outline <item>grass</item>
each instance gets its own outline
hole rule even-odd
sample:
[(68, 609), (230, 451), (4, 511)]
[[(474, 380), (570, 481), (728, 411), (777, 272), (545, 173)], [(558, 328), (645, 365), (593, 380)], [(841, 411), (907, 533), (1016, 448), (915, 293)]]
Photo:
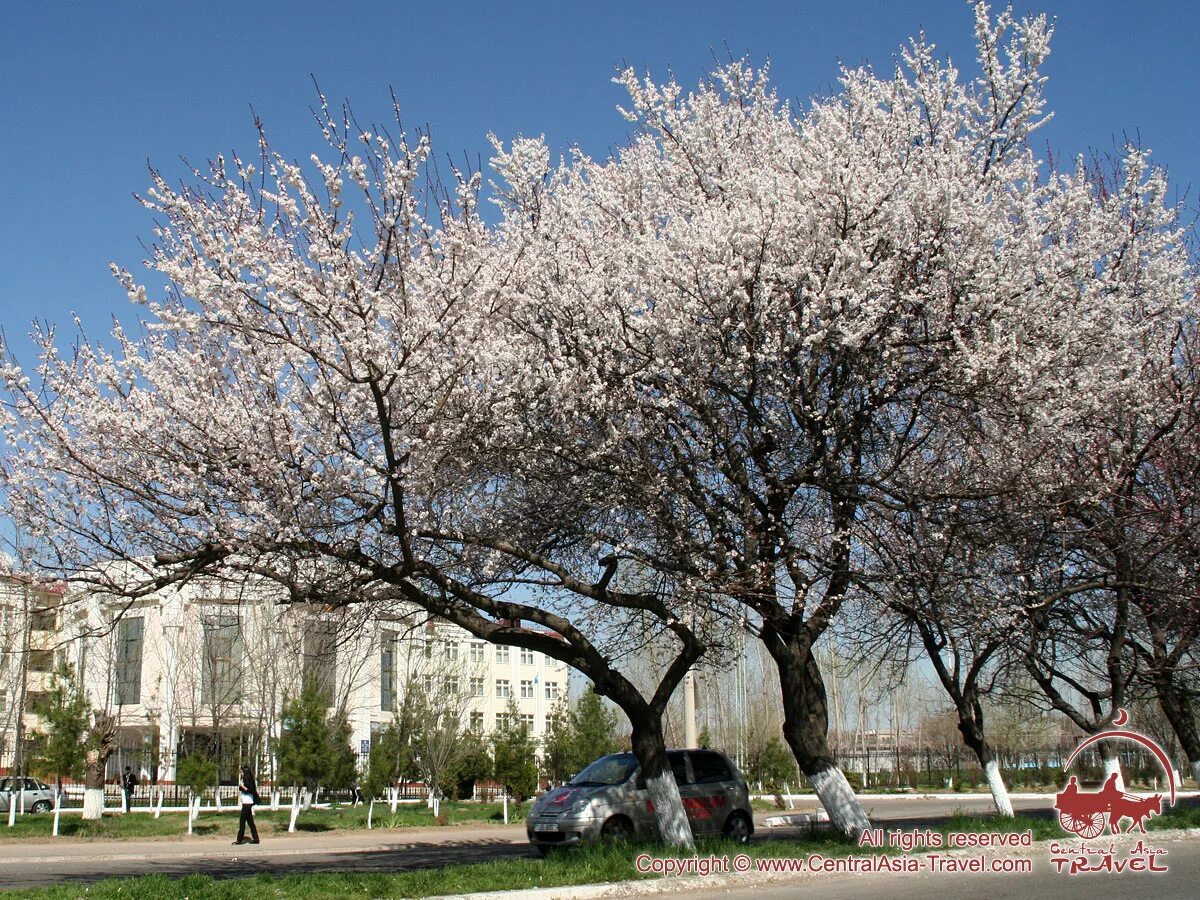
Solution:
[[(117, 900), (153, 900), (182, 897), (192, 900), (267, 900), (271, 898), (422, 898), (441, 894), (574, 885), (653, 878), (635, 871), (634, 858), (644, 851), (657, 856), (691, 856), (655, 845), (604, 844), (551, 853), (546, 859), (521, 858), (392, 873), (347, 873), (219, 879), (198, 875), (176, 878), (156, 876), (101, 881), (84, 886), (74, 885), (22, 890), (21, 896), (34, 900)], [(701, 855), (793, 856), (817, 851), (828, 857), (855, 852), (855, 844), (839, 836), (826, 833), (801, 842), (770, 842), (741, 846), (724, 840), (700, 841), (696, 852)]]
[[(60, 816), (60, 837), (84, 840), (133, 839), (186, 836), (186, 813), (165, 811), (159, 820), (147, 813), (138, 812), (129, 815), (111, 814), (97, 821), (84, 821), (77, 812)], [(357, 807), (343, 806), (302, 811), (297, 822), (297, 833), (316, 833), (366, 829), (367, 809), (366, 805)], [(376, 802), (373, 823), (376, 829), (416, 827), (435, 827), (437, 823), (432, 812), (423, 804), (403, 804), (392, 814), (388, 804)], [(502, 805), (498, 803), (442, 802), (441, 809), (450, 825), (495, 824), (502, 821)], [(0, 827), (0, 842), (50, 838), (53, 814), (31, 814), (18, 817), (13, 828)], [(224, 812), (204, 811), (195, 822), (194, 833), (200, 837), (233, 837), (237, 831), (239, 810), (227, 808)], [(290, 808), (273, 811), (260, 806), (256, 811), (256, 823), (261, 835), (276, 835), (286, 832), (290, 818)], [(524, 809), (510, 803), (510, 822), (524, 821)]]

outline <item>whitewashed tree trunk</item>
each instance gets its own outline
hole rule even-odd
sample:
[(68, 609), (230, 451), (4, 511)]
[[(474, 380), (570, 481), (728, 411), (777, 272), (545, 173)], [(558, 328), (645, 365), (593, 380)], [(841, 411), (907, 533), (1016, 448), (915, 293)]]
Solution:
[(504, 792), (502, 801), (503, 805), (503, 823), (507, 825), (509, 822), (509, 818), (508, 797), (507, 792)]
[(836, 767), (829, 767), (809, 777), (813, 789), (829, 817), (831, 824), (844, 833), (856, 837), (870, 828), (869, 818), (841, 770)]
[(294, 833), (296, 829), (296, 823), (300, 809), (300, 795), (298, 790), (294, 790), (293, 795), (290, 818), (288, 830), (289, 833)]
[(52, 836), (58, 837), (59, 833), (59, 828), (61, 805), (61, 791), (56, 791), (55, 796), (53, 821), (52, 830)]
[(1198, 786), (1200, 786), (1200, 759), (1197, 759), (1190, 762), (1192, 776)]
[(685, 813), (678, 787), (670, 771), (646, 779), (647, 791), (654, 807), (662, 841), (671, 846), (692, 848), (694, 844), (691, 828)]
[(390, 810), (393, 815), (397, 813), (398, 798), (399, 790), (394, 786), (389, 789), (390, 805)]
[(160, 787), (157, 793), (157, 798), (154, 816), (155, 820), (161, 817), (165, 791)]
[(272, 789), (270, 796), (271, 807), (272, 811), (277, 811), (279, 807), (279, 802), (280, 792), (276, 789)]
[(10, 791), (9, 800), (7, 822), (8, 827), (11, 828), (15, 826), (17, 802), (17, 795)]
[(103, 817), (104, 805), (104, 788), (85, 787), (84, 794), (84, 803), (82, 817), (85, 820), (97, 820)]
[(1014, 817), (1014, 811), (1005, 782), (997, 761), (993, 759), (988, 761), (984, 769), (984, 775), (993, 798), (997, 810), (1002, 816)]
[(1103, 779), (1105, 783), (1114, 772), (1117, 776), (1116, 786), (1118, 790), (1123, 791), (1125, 790), (1120, 762), (1119, 758), (1115, 755), (1104, 757), (1104, 774)]
[(373, 828), (373, 808), (376, 800), (372, 798), (369, 805), (367, 821), (367, 829), (370, 830)]

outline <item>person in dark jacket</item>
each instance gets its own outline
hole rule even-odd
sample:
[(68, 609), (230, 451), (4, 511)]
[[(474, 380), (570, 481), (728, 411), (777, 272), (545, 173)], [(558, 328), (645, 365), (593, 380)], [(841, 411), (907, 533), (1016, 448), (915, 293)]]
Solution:
[(132, 772), (130, 767), (126, 765), (122, 778), (122, 783), (125, 799), (125, 811), (129, 813), (132, 809), (132, 803), (133, 793), (137, 782), (137, 778)]
[[(254, 818), (253, 807), (260, 802), (257, 792), (256, 784), (252, 770), (248, 765), (242, 769), (239, 785), (239, 798), (241, 805), (241, 811), (237, 839), (233, 843), (237, 845), (248, 843), (256, 844), (260, 842)], [(248, 824), (252, 838), (248, 842), (244, 835)]]

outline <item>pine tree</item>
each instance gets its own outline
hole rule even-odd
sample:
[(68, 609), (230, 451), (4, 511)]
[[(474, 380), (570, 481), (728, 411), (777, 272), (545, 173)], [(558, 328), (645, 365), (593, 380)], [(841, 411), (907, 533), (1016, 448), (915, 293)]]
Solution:
[(582, 696), (573, 714), (573, 771), (577, 772), (600, 757), (615, 752), (618, 748), (616, 736), (618, 716), (595, 691), (593, 687), (589, 687)]
[(41, 748), (32, 761), (35, 773), (47, 778), (53, 775), (60, 791), (64, 775), (76, 780), (82, 776), (85, 762), (85, 744), (89, 723), (89, 711), (87, 702), (69, 667), (63, 662), (54, 673), (50, 690), (38, 701), (32, 705), (32, 711), (41, 718), (44, 730), (35, 731), (34, 738), (40, 740)]
[(519, 708), (514, 700), (510, 698), (504, 723), (492, 735), (494, 767), (494, 774), (507, 793), (520, 802), (533, 794), (537, 787), (537, 771), (535, 761), (535, 746), (526, 726), (522, 721)]
[(307, 679), (298, 698), (285, 698), (282, 708), (281, 734), (277, 746), (280, 780), (285, 783), (302, 784), (312, 793), (322, 784), (328, 787), (344, 787), (354, 778), (353, 752), (348, 743), (349, 731), (347, 723), (327, 715), (327, 699), (313, 679)]

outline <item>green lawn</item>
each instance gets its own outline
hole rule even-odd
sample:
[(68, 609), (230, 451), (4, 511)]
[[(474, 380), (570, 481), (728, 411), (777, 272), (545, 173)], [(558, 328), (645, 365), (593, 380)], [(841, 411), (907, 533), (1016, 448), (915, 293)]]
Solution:
[[(186, 813), (165, 811), (158, 820), (148, 813), (136, 812), (128, 815), (108, 814), (99, 821), (84, 822), (77, 812), (60, 816), (60, 837), (87, 840), (186, 836)], [(305, 833), (366, 829), (367, 806), (358, 807), (340, 806), (329, 809), (311, 809), (301, 812), (297, 822), (297, 832)], [(436, 827), (437, 823), (431, 811), (423, 804), (401, 804), (393, 816), (388, 804), (376, 802), (373, 822), (374, 828)], [(502, 804), (496, 803), (445, 802), (440, 806), (450, 825), (502, 822)], [(52, 814), (31, 814), (17, 817), (16, 824), (10, 829), (0, 823), (0, 841), (48, 838), (51, 832)], [(198, 836), (236, 836), (239, 812), (236, 808), (222, 812), (204, 811), (196, 821), (193, 832)], [(261, 835), (272, 835), (286, 832), (290, 818), (290, 808), (280, 808), (277, 812), (260, 806), (256, 812), (256, 822)], [(510, 803), (510, 823), (523, 821), (524, 809)]]

